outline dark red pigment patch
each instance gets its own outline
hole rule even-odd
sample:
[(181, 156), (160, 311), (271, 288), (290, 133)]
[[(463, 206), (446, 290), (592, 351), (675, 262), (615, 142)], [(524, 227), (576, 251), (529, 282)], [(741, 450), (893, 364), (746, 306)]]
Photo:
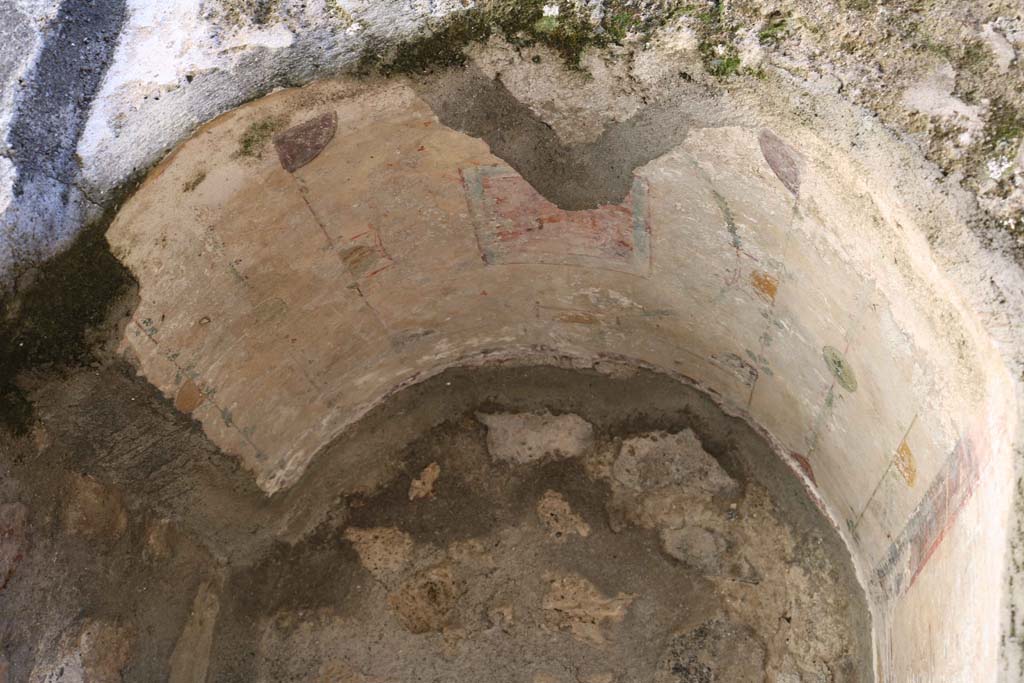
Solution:
[(811, 483), (816, 485), (816, 482), (812, 466), (808, 458), (801, 454), (795, 452), (790, 454), (793, 459), (799, 466), (803, 472), (811, 482)]
[(322, 115), (298, 125), (292, 127), (274, 137), (274, 144), (282, 167), (289, 172), (293, 172), (304, 166), (316, 158), (333, 138), (336, 132), (337, 124), (337, 113), (331, 112)]
[(530, 263), (583, 266), (647, 275), (650, 267), (649, 240), (646, 207), (646, 183), (635, 177), (632, 189), (621, 204), (602, 205), (594, 209), (572, 211), (562, 209), (544, 197), (513, 169), (503, 166), (465, 168), (463, 177), (476, 227), (478, 245), (484, 262), (488, 264)]
[(762, 130), (759, 136), (759, 142), (764, 157), (770, 167), (786, 188), (795, 195), (799, 193), (801, 160), (798, 153), (781, 139), (769, 130)]
[(891, 545), (887, 554), (875, 569), (875, 581), (891, 599), (899, 598), (913, 585), (973, 494), (990, 459), (990, 444), (983, 420), (958, 440), (941, 471), (935, 478), (901, 533)]

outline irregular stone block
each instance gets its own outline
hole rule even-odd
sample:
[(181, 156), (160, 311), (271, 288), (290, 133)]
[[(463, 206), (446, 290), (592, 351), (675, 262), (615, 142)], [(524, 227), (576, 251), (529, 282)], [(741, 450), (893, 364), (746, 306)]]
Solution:
[(685, 485), (689, 488), (708, 495), (733, 493), (738, 485), (704, 449), (692, 430), (687, 429), (675, 434), (654, 432), (624, 441), (612, 469), (613, 478), (621, 484), (637, 492), (651, 491), (671, 486)]
[(564, 542), (570, 534), (574, 534), (584, 538), (590, 535), (590, 526), (577, 514), (572, 510), (567, 500), (557, 491), (547, 490), (536, 507), (538, 517), (550, 536), (559, 542)]
[(577, 575), (554, 576), (548, 575), (549, 589), (543, 600), (542, 606), (547, 624), (561, 630), (568, 630), (577, 640), (598, 644), (605, 642), (605, 634), (602, 627), (608, 623), (617, 623), (622, 621), (636, 596), (622, 593), (612, 597), (604, 596), (589, 580)]
[(486, 414), (478, 413), (477, 417), (487, 428), (487, 443), (488, 451), (494, 459), (512, 464), (525, 464), (537, 461), (547, 456), (562, 458), (578, 457), (594, 444), (593, 426), (578, 416), (571, 414), (560, 415), (524, 413), (506, 413)]

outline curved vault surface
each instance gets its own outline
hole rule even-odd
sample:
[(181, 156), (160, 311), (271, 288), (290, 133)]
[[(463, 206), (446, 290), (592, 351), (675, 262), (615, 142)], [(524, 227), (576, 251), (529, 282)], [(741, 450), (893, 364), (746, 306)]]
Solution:
[(115, 253), (139, 279), (139, 302), (121, 344), (145, 377), (196, 419), (213, 442), (240, 459), (268, 494), (296, 483), (316, 454), (386, 395), (452, 366), (510, 359), (569, 362), (611, 372), (641, 364), (705, 387), (730, 411), (761, 427), (806, 483), (808, 493), (832, 519), (850, 548), (873, 609), (877, 675), (882, 680), (988, 680), (996, 671), (1001, 590), (1004, 530), (986, 520), (1005, 519), (1016, 409), (1011, 381), (980, 325), (965, 311), (929, 256), (928, 244), (894, 208), (870, 197), (854, 166), (831, 154), (827, 142), (804, 136), (798, 145), (759, 125), (693, 129), (678, 146), (637, 169), (622, 201), (569, 211), (550, 201), (480, 140), (449, 129), (408, 84), (336, 81), (275, 94), (212, 121), (163, 163), (120, 213), (107, 236)]

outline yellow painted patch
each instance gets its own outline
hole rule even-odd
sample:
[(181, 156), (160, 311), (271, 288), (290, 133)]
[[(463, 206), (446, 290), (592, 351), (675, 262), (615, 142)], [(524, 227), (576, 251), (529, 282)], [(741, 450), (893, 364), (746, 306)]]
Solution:
[(600, 323), (600, 319), (594, 314), (583, 311), (570, 311), (557, 314), (556, 319), (561, 322), (592, 325)]
[(895, 454), (895, 466), (906, 481), (908, 485), (913, 486), (916, 480), (917, 471), (912, 452), (905, 440), (902, 441)]
[(768, 273), (761, 271), (753, 271), (751, 275), (751, 280), (755, 289), (762, 298), (773, 303), (777, 294), (779, 282), (777, 278)]

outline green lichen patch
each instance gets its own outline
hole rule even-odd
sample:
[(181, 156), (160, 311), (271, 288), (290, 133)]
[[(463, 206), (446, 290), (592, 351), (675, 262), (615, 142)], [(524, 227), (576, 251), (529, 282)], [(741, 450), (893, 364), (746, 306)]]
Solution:
[(789, 17), (781, 12), (776, 11), (771, 13), (767, 16), (758, 33), (758, 40), (763, 45), (776, 45), (783, 39), (788, 32), (789, 28)]
[(553, 34), (558, 30), (559, 24), (558, 18), (555, 16), (543, 16), (535, 22), (533, 26), (534, 31), (544, 34)]
[(1012, 171), (1015, 167), (1014, 163), (1021, 145), (1024, 145), (1024, 111), (1002, 99), (996, 99), (990, 106), (983, 139), (979, 147), (977, 165), (977, 175), (995, 181), (995, 185), (988, 190), (989, 194), (1000, 197), (1009, 196), (1014, 191)]
[(942, 57), (952, 63), (955, 59), (953, 46), (947, 44), (923, 32), (921, 28), (915, 26), (914, 31), (915, 36), (910, 46), (915, 49), (924, 51)]
[(572, 12), (564, 12), (558, 18), (558, 25), (554, 32), (535, 34), (537, 41), (557, 51), (567, 66), (571, 68), (579, 68), (582, 56), (586, 49), (590, 47), (604, 47), (608, 45), (608, 37), (604, 32), (600, 32), (586, 20)]
[(492, 35), (500, 35), (511, 44), (521, 48), (542, 45), (556, 50), (568, 67), (579, 68), (583, 52), (590, 46), (603, 47), (615, 40), (621, 40), (629, 30), (639, 25), (639, 12), (626, 8), (626, 4), (620, 0), (610, 3), (617, 10), (606, 16), (604, 24), (596, 27), (569, 2), (560, 2), (558, 15), (544, 13), (544, 0), (493, 0), (478, 7), (449, 16), (439, 25), (430, 27), (426, 34), (399, 45), (390, 56), (381, 57), (371, 48), (363, 61), (364, 68), (375, 64), (385, 73), (412, 73), (429, 71), (435, 68), (462, 65), (466, 60), (465, 49), (470, 43), (487, 41)]
[(990, 105), (983, 146), (984, 151), (989, 154), (1005, 153), (1016, 149), (1024, 140), (1024, 112), (1005, 100), (997, 99)]
[[(437, 68), (463, 65), (466, 60), (465, 48), (472, 43), (485, 41), (494, 35), (500, 35), (511, 45), (522, 48), (542, 45), (556, 51), (569, 69), (580, 69), (582, 56), (589, 47), (604, 48), (616, 43), (624, 43), (629, 36), (648, 37), (659, 28), (681, 17), (690, 16), (701, 25), (699, 32), (706, 37), (708, 46), (731, 43), (736, 27), (724, 23), (721, 4), (710, 0), (604, 0), (601, 14), (592, 15), (590, 7), (566, 0), (557, 3), (550, 0), (490, 0), (470, 9), (450, 15), (438, 24), (429, 27), (424, 34), (388, 50), (374, 45), (368, 46), (361, 64), (363, 72), (374, 66), (385, 73), (422, 73)], [(713, 72), (724, 77), (739, 70), (739, 59), (735, 48), (728, 48), (724, 57), (709, 54), (709, 61), (715, 61)], [(545, 7), (558, 4), (558, 13), (545, 12)], [(593, 23), (592, 16), (600, 16), (600, 23)]]
[(958, 71), (968, 71), (979, 74), (984, 73), (994, 62), (990, 47), (980, 40), (965, 41), (960, 45), (954, 60), (954, 64)]
[[(611, 3), (606, 7), (602, 22), (602, 28), (609, 39), (617, 43), (622, 43), (630, 33), (645, 31), (647, 28), (644, 15), (640, 8), (628, 2), (616, 1)], [(670, 14), (678, 9), (677, 5), (671, 9)]]
[(700, 38), (699, 49), (705, 69), (710, 74), (719, 78), (726, 78), (739, 73), (741, 69), (741, 61), (736, 45), (740, 24), (726, 15), (726, 11), (722, 3), (711, 3), (689, 7), (688, 15), (695, 21), (694, 26)]
[(843, 0), (843, 5), (845, 9), (857, 12), (868, 12), (874, 10), (878, 4), (878, 0)]
[(617, 42), (623, 41), (630, 31), (637, 23), (635, 14), (627, 12), (618, 12), (613, 15), (604, 21), (605, 29), (611, 39)]
[(135, 282), (130, 273), (112, 254), (104, 234), (114, 214), (111, 209), (104, 218), (83, 230), (67, 250), (43, 263), (39, 264), (23, 275), (21, 288), (0, 294), (0, 309), (5, 315), (0, 321), (0, 423), (16, 433), (24, 433), (31, 426), (32, 404), (15, 381), (20, 374), (31, 369), (58, 368), (89, 363), (93, 357), (90, 332), (107, 321), (110, 305), (127, 293)]
[(224, 22), (235, 25), (249, 23), (258, 26), (263, 26), (271, 24), (278, 18), (282, 0), (218, 0), (217, 5), (218, 14)]
[(235, 156), (241, 157), (261, 158), (264, 149), (273, 136), (285, 123), (283, 117), (265, 117), (251, 123), (239, 139), (239, 146)]
[(831, 346), (825, 346), (823, 349), (823, 357), (827, 366), (839, 385), (847, 391), (852, 392), (856, 391), (858, 385), (855, 374), (847, 361), (839, 350)]
[(741, 60), (733, 43), (704, 41), (701, 45), (701, 52), (706, 70), (712, 75), (721, 78), (725, 78), (737, 74), (741, 66)]
[(710, 27), (717, 27), (723, 11), (720, 0), (609, 0), (602, 24), (603, 29), (610, 35), (635, 33), (644, 38), (649, 38), (657, 29), (686, 18), (693, 20), (698, 30)]
[(350, 13), (341, 6), (338, 0), (325, 0), (325, 8), (328, 14), (337, 21), (338, 21), (342, 28), (347, 28), (353, 24), (354, 20)]

